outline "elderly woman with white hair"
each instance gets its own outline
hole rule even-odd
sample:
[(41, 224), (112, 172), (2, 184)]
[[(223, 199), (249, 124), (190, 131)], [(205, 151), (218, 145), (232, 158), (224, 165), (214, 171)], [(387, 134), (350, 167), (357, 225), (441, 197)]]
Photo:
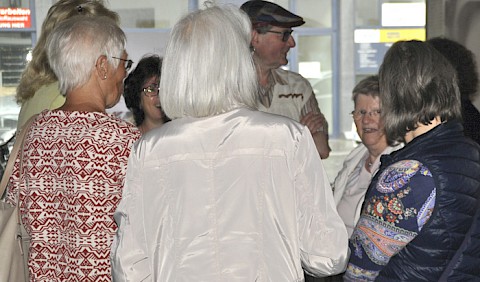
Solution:
[(23, 149), (16, 161), (9, 187), (8, 201), (16, 205), (18, 194), (22, 221), (31, 239), (29, 262), (30, 281), (111, 281), (110, 259), (110, 247), (117, 227), (113, 218), (114, 211), (121, 198), (127, 162), (131, 146), (141, 135), (135, 126), (106, 113), (106, 109), (115, 105), (121, 97), (126, 70), (131, 64), (125, 51), (126, 37), (122, 30), (110, 18), (76, 16), (61, 23), (52, 33), (47, 43), (48, 60), (59, 81), (60, 90), (66, 99), (64, 105), (57, 109), (44, 111), (35, 116), (26, 134)]
[(256, 106), (257, 77), (249, 49), (251, 28), (249, 18), (235, 6), (213, 6), (185, 16), (174, 26), (166, 50), (160, 86), (160, 101), (166, 113), (173, 121), (148, 132), (135, 144), (128, 164), (126, 185), (122, 200), (115, 214), (119, 229), (112, 248), (112, 268), (114, 281), (301, 281), (305, 278), (302, 267), (318, 277), (343, 272), (347, 257), (347, 231), (336, 210), (327, 176), (308, 128), (288, 118), (257, 111)]

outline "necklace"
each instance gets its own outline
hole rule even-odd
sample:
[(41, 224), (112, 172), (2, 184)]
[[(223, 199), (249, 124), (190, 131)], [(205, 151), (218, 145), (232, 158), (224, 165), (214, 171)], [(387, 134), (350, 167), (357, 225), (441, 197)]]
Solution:
[(365, 166), (368, 171), (371, 172), (373, 165), (375, 162), (376, 158), (375, 157), (372, 162), (371, 156), (372, 158), (372, 155), (369, 155), (366, 159)]

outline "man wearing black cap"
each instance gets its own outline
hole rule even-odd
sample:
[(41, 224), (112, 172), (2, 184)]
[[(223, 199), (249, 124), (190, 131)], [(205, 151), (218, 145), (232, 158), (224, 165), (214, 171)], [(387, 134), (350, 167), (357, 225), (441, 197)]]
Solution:
[(288, 51), (295, 46), (295, 41), (291, 35), (293, 27), (301, 26), (305, 23), (302, 17), (296, 15), (276, 4), (266, 1), (251, 0), (244, 3), (240, 8), (248, 14), (252, 22), (252, 38), (251, 45), (253, 57), (255, 62), (259, 79), (259, 110), (289, 117), (307, 126), (310, 130), (321, 158), (326, 159), (331, 151), (328, 142), (328, 124), (319, 108), (310, 83), (298, 73), (285, 70), (279, 67), (288, 63), (287, 56)]

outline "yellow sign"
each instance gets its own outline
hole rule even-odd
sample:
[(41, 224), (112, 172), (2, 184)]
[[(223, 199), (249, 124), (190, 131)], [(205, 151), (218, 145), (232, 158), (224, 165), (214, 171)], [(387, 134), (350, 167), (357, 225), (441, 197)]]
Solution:
[(416, 28), (414, 29), (380, 29), (380, 43), (393, 43), (397, 41), (404, 40), (418, 40), (425, 41), (426, 39), (426, 32), (425, 28)]

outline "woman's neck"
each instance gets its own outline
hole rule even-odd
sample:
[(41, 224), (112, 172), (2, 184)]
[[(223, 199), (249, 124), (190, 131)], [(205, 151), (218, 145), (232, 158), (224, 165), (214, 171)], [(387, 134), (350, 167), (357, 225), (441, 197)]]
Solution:
[(95, 112), (106, 112), (107, 104), (105, 100), (106, 95), (104, 95), (101, 88), (96, 86), (92, 88), (91, 83), (87, 83), (87, 84), (81, 87), (72, 90), (65, 95), (66, 99), (64, 103), (59, 109), (66, 111), (72, 111)]
[(142, 124), (138, 126), (138, 128), (142, 134), (143, 134), (149, 131), (154, 128), (160, 127), (164, 123), (162, 119), (153, 121), (154, 120), (145, 119), (142, 123)]
[(365, 161), (365, 168), (366, 168), (368, 172), (372, 172), (371, 170), (373, 165), (380, 154), (381, 153), (373, 153), (369, 151), (369, 154)]
[(418, 123), (417, 125), (418, 127), (414, 130), (410, 131), (406, 133), (405, 138), (406, 143), (410, 142), (415, 138), (431, 130), (442, 123), (439, 116), (438, 118), (438, 116), (429, 122), (431, 123), (426, 125), (424, 124)]
[(86, 101), (80, 102), (72, 102), (67, 99), (64, 104), (58, 109), (65, 111), (71, 111), (92, 112), (104, 112), (106, 111), (105, 107), (100, 106), (96, 103)]

